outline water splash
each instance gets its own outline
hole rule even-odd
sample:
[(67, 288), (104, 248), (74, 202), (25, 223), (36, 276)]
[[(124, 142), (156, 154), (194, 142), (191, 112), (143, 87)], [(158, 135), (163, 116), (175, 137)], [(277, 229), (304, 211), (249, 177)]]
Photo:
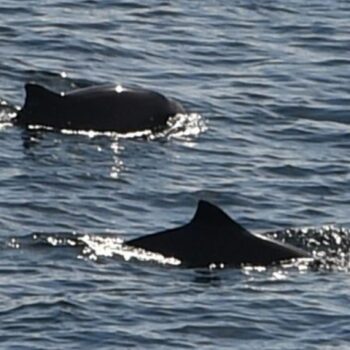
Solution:
[(201, 133), (206, 131), (207, 127), (201, 115), (196, 113), (189, 114), (179, 114), (169, 119), (167, 123), (167, 127), (164, 131), (157, 133), (152, 136), (154, 139), (163, 138), (169, 139), (173, 138), (182, 139), (186, 139), (197, 136)]
[[(160, 131), (145, 130), (125, 133), (119, 133), (111, 131), (104, 132), (91, 130), (80, 130), (62, 129), (60, 133), (71, 135), (82, 135), (92, 139), (101, 136), (106, 136), (115, 140), (122, 139), (131, 139), (140, 138), (149, 140), (168, 139), (176, 138), (179, 139), (187, 139), (198, 136), (201, 133), (206, 131), (207, 127), (201, 115), (196, 113), (192, 113), (190, 114), (178, 114), (167, 121), (167, 125), (165, 129)], [(51, 127), (39, 125), (31, 125), (28, 129), (37, 130), (45, 130), (50, 131), (55, 130)]]
[(6, 246), (12, 249), (39, 248), (54, 248), (58, 249), (67, 248), (71, 248), (78, 249), (77, 256), (78, 259), (87, 259), (93, 261), (98, 261), (104, 258), (121, 258), (126, 261), (132, 260), (146, 262), (152, 262), (164, 265), (171, 265), (175, 266), (180, 265), (180, 261), (171, 257), (164, 257), (163, 255), (151, 252), (125, 245), (123, 240), (114, 234), (86, 234), (73, 232), (69, 233), (62, 232), (60, 233), (34, 233), (28, 236), (20, 237), (13, 237), (8, 240)]
[(0, 98), (0, 130), (10, 126), (12, 125), (11, 120), (16, 116), (18, 111), (18, 107), (10, 105), (8, 102)]
[(174, 258), (170, 257), (164, 257), (163, 255), (151, 252), (146, 251), (142, 249), (134, 248), (123, 244), (123, 240), (119, 238), (113, 237), (102, 237), (89, 235), (85, 235), (80, 237), (80, 241), (85, 243), (85, 247), (82, 252), (80, 256), (82, 258), (87, 257), (92, 260), (97, 260), (102, 257), (113, 257), (117, 256), (122, 258), (126, 261), (132, 260), (136, 260), (146, 262), (154, 262), (163, 265), (173, 265), (175, 266), (180, 265), (180, 261)]
[(319, 228), (315, 227), (310, 227), (294, 228), (267, 233), (267, 236), (302, 248), (310, 252), (314, 258), (314, 262), (311, 266), (319, 269), (330, 270), (350, 271), (350, 230), (345, 228), (334, 225), (325, 225)]

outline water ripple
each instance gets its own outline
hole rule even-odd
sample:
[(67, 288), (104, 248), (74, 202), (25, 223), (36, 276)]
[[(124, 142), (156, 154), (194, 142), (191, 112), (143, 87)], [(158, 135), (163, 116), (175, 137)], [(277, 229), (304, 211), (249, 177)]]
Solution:
[[(3, 349), (37, 348), (54, 349), (61, 347), (114, 349), (121, 348), (255, 349), (347, 349), (349, 345), (348, 305), (349, 241), (349, 95), (349, 19), (349, 1), (276, 1), (240, 0), (207, 2), (200, 7), (195, 2), (153, 0), (146, 3), (85, 0), (73, 3), (67, 0), (18, 2), (3, 0), (0, 5), (0, 81), (0, 226), (1, 230), (0, 289), (2, 335), (0, 340)], [(127, 261), (108, 244), (115, 235), (126, 239), (183, 224), (192, 217), (196, 203), (199, 198), (214, 201), (250, 230), (268, 231), (279, 239), (308, 248), (321, 261), (319, 266), (264, 269), (233, 269), (196, 271), (134, 259)], [(118, 137), (111, 135), (85, 135), (50, 132), (39, 130), (25, 131), (8, 123), (24, 99), (24, 83), (28, 81), (35, 81), (61, 91), (107, 82), (122, 82), (155, 90), (176, 98), (193, 114), (175, 120), (166, 133), (157, 137)], [(67, 241), (78, 242), (77, 237), (61, 236), (63, 242), (33, 240), (29, 232), (82, 232), (90, 237), (90, 253), (82, 254), (87, 242), (71, 245)]]

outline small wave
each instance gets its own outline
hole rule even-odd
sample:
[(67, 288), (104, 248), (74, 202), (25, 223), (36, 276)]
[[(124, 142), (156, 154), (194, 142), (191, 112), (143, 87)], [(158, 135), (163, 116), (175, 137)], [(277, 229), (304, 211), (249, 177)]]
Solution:
[(12, 124), (11, 122), (2, 122), (1, 119), (1, 112), (0, 114), (0, 130), (4, 129), (13, 125)]

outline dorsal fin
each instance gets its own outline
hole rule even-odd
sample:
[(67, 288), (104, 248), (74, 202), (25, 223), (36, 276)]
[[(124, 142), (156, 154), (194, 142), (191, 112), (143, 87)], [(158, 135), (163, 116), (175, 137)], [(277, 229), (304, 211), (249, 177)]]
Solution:
[(242, 226), (227, 215), (223, 210), (216, 206), (204, 200), (199, 200), (196, 212), (190, 223), (195, 224), (209, 226), (214, 226), (218, 228), (223, 227), (230, 227), (233, 232), (237, 232), (251, 235), (249, 234), (251, 233)]
[(31, 103), (31, 101), (41, 100), (44, 99), (45, 101), (55, 99), (55, 100), (60, 98), (61, 97), (58, 93), (53, 92), (42, 86), (34, 83), (28, 83), (25, 85), (26, 97), (26, 103)]

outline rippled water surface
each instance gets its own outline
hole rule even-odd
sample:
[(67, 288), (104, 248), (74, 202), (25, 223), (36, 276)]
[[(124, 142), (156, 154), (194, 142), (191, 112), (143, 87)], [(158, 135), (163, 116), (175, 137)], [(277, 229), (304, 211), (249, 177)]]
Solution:
[[(126, 348), (149, 349), (348, 349), (350, 345), (349, 278), (350, 126), (350, 2), (345, 0), (241, 1), (171, 2), (154, 0), (148, 2), (83, 0), (74, 2), (62, 0), (16, 1), (2, 0), (0, 6), (0, 342), (1, 349), (107, 349)], [(67, 91), (75, 87), (104, 83), (122, 83), (156, 90), (181, 102), (189, 113), (184, 120), (176, 121), (171, 130), (161, 135), (113, 135), (25, 130), (7, 123), (24, 98), (24, 83), (33, 80), (57, 91)], [(218, 205), (247, 228), (305, 248), (322, 262), (316, 266), (277, 266), (265, 269), (257, 268), (198, 270), (187, 269), (122, 249), (120, 241), (187, 223), (193, 215), (198, 199), (206, 199)]]

